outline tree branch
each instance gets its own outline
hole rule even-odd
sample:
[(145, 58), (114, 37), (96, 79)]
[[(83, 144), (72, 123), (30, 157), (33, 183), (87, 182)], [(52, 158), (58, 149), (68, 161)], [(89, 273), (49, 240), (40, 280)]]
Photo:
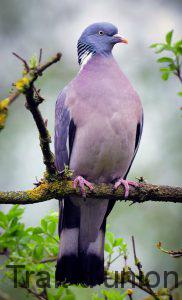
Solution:
[(48, 174), (53, 175), (57, 172), (56, 171), (54, 163), (54, 156), (51, 151), (50, 148), (49, 144), (51, 143), (51, 138), (43, 118), (40, 111), (38, 107), (38, 103), (36, 101), (34, 97), (34, 94), (33, 83), (31, 83), (30, 87), (26, 92), (27, 107), (30, 111), (36, 124), (39, 134), (40, 145), (43, 156), (43, 161), (46, 167)]
[(177, 258), (182, 257), (182, 249), (176, 250), (167, 250), (162, 247), (162, 243), (160, 242), (158, 242), (157, 247), (159, 250), (160, 250), (164, 253), (168, 254), (174, 258)]
[[(63, 197), (68, 196), (77, 197), (81, 195), (79, 189), (75, 190), (71, 180), (57, 179), (52, 181), (44, 181), (37, 187), (31, 190), (23, 191), (0, 192), (0, 204), (31, 204), (35, 203), (42, 202), (52, 199), (59, 199)], [(178, 203), (182, 203), (182, 188), (180, 187), (162, 186), (150, 184), (140, 184), (140, 187), (137, 188), (131, 187), (129, 197), (124, 200), (131, 201), (140, 203), (146, 201), (165, 202)], [(98, 185), (94, 185), (94, 192), (87, 191), (87, 198), (109, 199), (114, 200), (120, 200), (124, 199), (124, 189), (120, 188), (114, 193), (111, 184), (100, 184)]]
[(7, 118), (8, 110), (9, 105), (22, 93), (26, 96), (26, 105), (27, 109), (29, 109), (32, 114), (37, 127), (39, 132), (40, 146), (42, 151), (44, 164), (45, 164), (48, 175), (52, 175), (56, 174), (56, 171), (54, 163), (54, 156), (51, 151), (49, 145), (51, 142), (51, 138), (48, 131), (46, 127), (46, 123), (43, 118), (39, 109), (38, 110), (38, 106), (43, 100), (39, 93), (34, 86), (34, 83), (39, 76), (41, 76), (44, 71), (53, 64), (57, 62), (61, 59), (62, 54), (58, 53), (54, 56), (47, 62), (41, 65), (40, 66), (40, 62), (42, 54), (42, 50), (40, 50), (38, 65), (32, 69), (26, 60), (22, 58), (17, 54), (13, 53), (23, 64), (25, 68), (26, 72), (26, 76), (19, 80), (15, 85), (17, 90), (7, 98), (0, 102), (0, 129), (3, 129)]
[[(53, 64), (57, 62), (61, 59), (61, 53), (57, 53), (57, 54), (44, 64), (35, 68), (31, 77), (30, 83), (28, 88), (24, 91), (26, 98), (27, 103), (27, 107), (30, 111), (31, 112), (39, 132), (40, 146), (42, 151), (43, 157), (43, 161), (46, 167), (46, 169), (49, 175), (53, 175), (57, 173), (56, 172), (54, 161), (54, 156), (51, 151), (50, 148), (49, 144), (51, 143), (51, 138), (48, 131), (44, 120), (39, 109), (38, 110), (38, 106), (40, 103), (40, 95), (37, 100), (37, 95), (38, 93), (35, 88), (33, 83), (38, 77), (42, 75), (43, 71), (44, 71)], [(24, 64), (27, 64), (25, 60)], [(40, 56), (39, 59), (40, 61)]]

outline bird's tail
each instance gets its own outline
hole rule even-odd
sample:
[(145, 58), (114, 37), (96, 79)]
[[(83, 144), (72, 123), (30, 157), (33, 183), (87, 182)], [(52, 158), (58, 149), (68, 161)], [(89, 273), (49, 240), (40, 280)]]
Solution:
[[(77, 284), (80, 283), (88, 286), (92, 286), (103, 283), (104, 279), (104, 245), (106, 221), (106, 215), (108, 204), (108, 200), (103, 200), (89, 199), (84, 202), (81, 200), (75, 200), (79, 205), (67, 198), (61, 206), (60, 221), (60, 250), (56, 270), (56, 282), (63, 283)], [(82, 202), (80, 206), (79, 201)]]

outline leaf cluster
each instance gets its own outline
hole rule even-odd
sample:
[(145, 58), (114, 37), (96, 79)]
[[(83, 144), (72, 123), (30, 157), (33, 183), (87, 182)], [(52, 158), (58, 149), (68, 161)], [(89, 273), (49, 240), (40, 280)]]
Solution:
[[(37, 298), (42, 297), (42, 299), (51, 300), (75, 300), (77, 295), (67, 286), (62, 286), (58, 288), (55, 288), (55, 264), (59, 250), (59, 239), (57, 233), (58, 214), (56, 212), (52, 212), (41, 219), (40, 224), (34, 227), (26, 227), (22, 220), (25, 209), (18, 205), (14, 205), (7, 214), (0, 211), (0, 252), (6, 258), (0, 268), (4, 275), (3, 281), (7, 279), (7, 276), (13, 283), (14, 277), (13, 268), (7, 268), (7, 266), (20, 265), (25, 266), (22, 268), (18, 268), (17, 277), (18, 286), (25, 288), (27, 288), (27, 271), (32, 273), (29, 277), (28, 287), (30, 292), (32, 291)], [(120, 255), (126, 255), (127, 251), (127, 247), (122, 238), (116, 238), (112, 232), (107, 231), (106, 236), (105, 251), (112, 257), (116, 248), (119, 254)], [(103, 290), (97, 294), (93, 294), (93, 300), (100, 299), (116, 299), (120, 300), (124, 299), (126, 293), (121, 293), (114, 289), (109, 291)], [(45, 279), (45, 286), (37, 287), (37, 280), (40, 279), (40, 274), (45, 271), (48, 272), (50, 276), (50, 285)]]
[(127, 255), (127, 245), (124, 241), (123, 238), (116, 238), (113, 232), (112, 232), (108, 230), (106, 232), (106, 236), (105, 247), (104, 247), (106, 252), (111, 255), (114, 254), (115, 250), (116, 250), (118, 254), (125, 256)]
[[(160, 70), (162, 74), (161, 76), (164, 81), (168, 80), (168, 78), (172, 75), (173, 75), (177, 76), (180, 80), (182, 82), (181, 72), (181, 68), (182, 48), (182, 40), (178, 40), (178, 41), (173, 43), (172, 41), (173, 37), (173, 30), (172, 30), (166, 34), (165, 38), (165, 42), (161, 43), (155, 43), (150, 46), (150, 47), (155, 49), (155, 53), (158, 54), (165, 52), (165, 56), (163, 56), (157, 59), (157, 62), (161, 64), (165, 64), (160, 68)], [(179, 92), (178, 95), (182, 97), (182, 92)]]

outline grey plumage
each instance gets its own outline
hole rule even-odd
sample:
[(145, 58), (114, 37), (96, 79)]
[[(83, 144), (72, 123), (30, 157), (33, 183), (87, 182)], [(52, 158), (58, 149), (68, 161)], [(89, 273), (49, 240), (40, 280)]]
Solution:
[[(94, 54), (90, 60), (84, 65), (78, 74), (59, 95), (56, 106), (55, 143), (56, 166), (59, 171), (64, 170), (64, 164), (69, 164), (69, 166), (74, 172), (74, 176), (80, 175), (92, 182), (99, 183), (103, 182), (107, 183), (114, 182), (121, 177), (125, 179), (138, 149), (140, 139), (142, 131), (143, 117), (141, 104), (138, 96), (127, 79), (119, 68), (112, 55), (106, 56)], [(93, 285), (102, 283), (104, 279), (104, 238), (106, 219), (114, 204), (106, 199), (104, 200), (90, 199), (85, 200), (81, 199), (69, 199), (62, 200), (60, 208), (62, 216), (60, 223), (60, 234), (61, 240), (59, 258), (57, 266), (56, 277), (58, 281), (66, 281), (72, 283), (84, 283), (88, 285)]]

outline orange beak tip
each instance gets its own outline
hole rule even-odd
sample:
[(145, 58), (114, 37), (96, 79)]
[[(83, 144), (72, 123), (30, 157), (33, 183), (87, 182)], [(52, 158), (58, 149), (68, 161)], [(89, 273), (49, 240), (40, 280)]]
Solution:
[(124, 38), (121, 38), (121, 43), (129, 44), (128, 43), (128, 39)]

